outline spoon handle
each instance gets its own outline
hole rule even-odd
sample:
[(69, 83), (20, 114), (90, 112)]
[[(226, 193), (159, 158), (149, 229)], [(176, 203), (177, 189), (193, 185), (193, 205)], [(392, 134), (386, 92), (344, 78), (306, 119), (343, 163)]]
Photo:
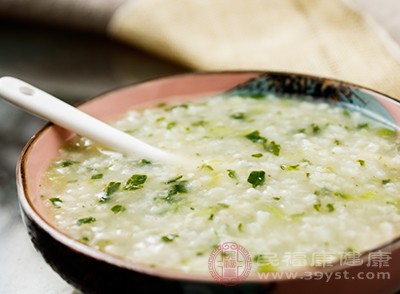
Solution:
[(45, 92), (27, 83), (12, 77), (0, 77), (0, 96), (10, 103), (23, 109), (35, 115), (48, 120), (57, 125), (61, 126), (78, 134), (86, 137), (112, 149), (130, 154), (135, 154), (143, 158), (152, 160), (172, 161), (176, 155), (174, 155), (143, 142), (91, 116), (68, 104)]

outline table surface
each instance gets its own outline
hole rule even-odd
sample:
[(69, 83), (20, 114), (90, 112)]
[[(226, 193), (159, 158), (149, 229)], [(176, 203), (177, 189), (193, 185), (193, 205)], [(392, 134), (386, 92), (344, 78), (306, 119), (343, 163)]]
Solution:
[[(75, 103), (112, 89), (157, 76), (190, 71), (185, 68), (150, 55), (144, 52), (109, 39), (103, 35), (74, 31), (58, 28), (52, 28), (0, 19), (0, 76), (9, 75), (23, 79), (49, 92), (70, 103)], [(74, 289), (64, 281), (50, 268), (33, 248), (19, 215), (15, 178), (15, 168), (19, 154), (25, 144), (34, 133), (44, 125), (44, 121), (24, 113), (0, 100), (0, 294), (14, 293), (34, 294), (57, 293), (75, 293)], [(400, 2), (396, 0), (354, 0), (362, 9), (373, 14), (375, 20), (387, 30), (394, 40), (400, 43)]]

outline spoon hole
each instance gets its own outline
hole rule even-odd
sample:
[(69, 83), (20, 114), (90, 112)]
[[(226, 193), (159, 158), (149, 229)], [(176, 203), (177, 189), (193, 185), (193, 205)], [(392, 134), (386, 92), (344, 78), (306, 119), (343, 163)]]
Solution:
[(19, 89), (19, 91), (23, 94), (28, 96), (32, 96), (34, 93), (34, 89), (31, 88), (27, 86), (21, 86)]

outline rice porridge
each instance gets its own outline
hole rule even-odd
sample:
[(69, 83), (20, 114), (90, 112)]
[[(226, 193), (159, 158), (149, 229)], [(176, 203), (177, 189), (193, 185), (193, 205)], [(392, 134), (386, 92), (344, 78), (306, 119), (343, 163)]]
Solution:
[[(107, 149), (81, 137), (61, 149), (59, 157), (48, 170), (42, 183), (41, 194), (55, 225), (66, 234), (79, 241), (106, 252), (129, 260), (154, 266), (188, 271), (207, 272), (208, 257), (215, 247), (224, 242), (235, 242), (245, 247), (250, 253), (258, 271), (274, 271), (290, 269), (292, 265), (284, 260), (288, 252), (301, 252), (306, 255), (307, 265), (313, 265), (312, 252), (326, 253), (326, 260), (331, 259), (330, 252), (364, 252), (394, 238), (400, 231), (400, 147), (396, 132), (362, 115), (328, 103), (294, 98), (280, 98), (270, 95), (261, 99), (217, 96), (200, 99), (183, 104), (162, 104), (143, 110), (132, 110), (111, 124), (154, 146), (195, 159), (192, 168), (156, 163), (144, 158), (129, 157)], [(265, 256), (272, 253), (279, 259), (275, 264)]]

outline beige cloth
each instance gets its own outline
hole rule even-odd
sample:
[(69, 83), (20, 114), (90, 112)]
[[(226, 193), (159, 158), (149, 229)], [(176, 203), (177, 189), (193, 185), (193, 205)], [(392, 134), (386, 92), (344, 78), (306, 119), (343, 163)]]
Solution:
[(339, 0), (132, 0), (126, 2), (114, 14), (109, 26), (109, 31), (112, 35), (188, 66), (194, 69), (204, 70), (251, 69), (289, 71), (313, 74), (345, 80), (373, 88), (400, 99), (400, 62), (392, 55), (374, 29), (366, 22), (364, 18)]

